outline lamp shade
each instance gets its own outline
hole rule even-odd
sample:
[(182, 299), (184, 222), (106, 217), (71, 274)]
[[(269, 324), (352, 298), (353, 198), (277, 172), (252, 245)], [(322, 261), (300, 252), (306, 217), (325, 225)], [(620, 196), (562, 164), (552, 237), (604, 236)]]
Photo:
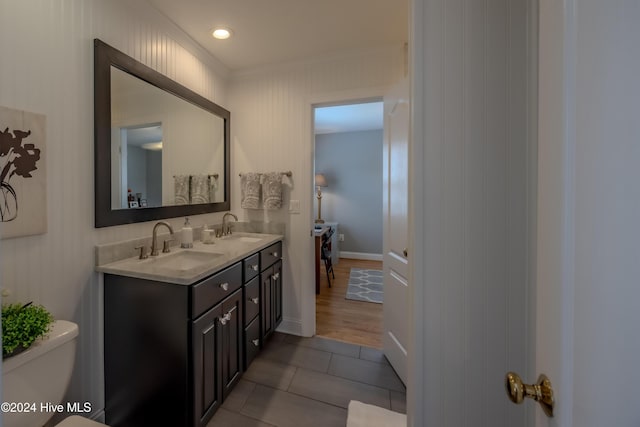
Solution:
[(324, 175), (322, 174), (315, 174), (315, 186), (323, 187), (327, 187), (327, 183)]

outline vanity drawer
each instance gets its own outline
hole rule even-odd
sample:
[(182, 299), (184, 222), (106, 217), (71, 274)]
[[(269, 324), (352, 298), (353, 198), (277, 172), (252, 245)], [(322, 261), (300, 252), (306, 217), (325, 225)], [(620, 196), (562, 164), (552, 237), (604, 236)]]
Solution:
[(260, 306), (259, 295), (259, 286), (260, 282), (258, 277), (256, 277), (247, 284), (245, 286), (245, 303), (244, 301), (245, 312), (244, 325), (246, 326), (258, 315)]
[(260, 253), (261, 270), (264, 270), (269, 267), (281, 258), (282, 254), (282, 242), (278, 242), (262, 250)]
[(245, 330), (245, 370), (247, 369), (258, 353), (260, 349), (260, 337), (259, 318), (255, 318)]
[(192, 317), (194, 319), (214, 305), (231, 294), (242, 286), (242, 263), (239, 262), (193, 286), (192, 293)]
[(259, 274), (259, 267), (260, 255), (261, 254), (257, 253), (243, 260), (244, 274), (244, 283), (248, 282)]

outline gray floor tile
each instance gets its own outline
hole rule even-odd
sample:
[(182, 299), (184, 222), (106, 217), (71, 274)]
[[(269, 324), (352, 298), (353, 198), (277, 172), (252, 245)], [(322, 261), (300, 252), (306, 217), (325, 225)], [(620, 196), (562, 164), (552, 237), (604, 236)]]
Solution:
[(331, 353), (307, 347), (281, 343), (283, 344), (271, 345), (265, 348), (261, 353), (259, 358), (273, 360), (278, 362), (321, 372), (327, 372), (331, 357)]
[(270, 342), (279, 343), (283, 342), (284, 341), (286, 337), (291, 336), (291, 335), (279, 332), (278, 333), (277, 331), (273, 333), (269, 339)]
[(310, 338), (291, 335), (287, 335), (284, 342), (289, 344), (302, 346), (352, 357), (358, 357), (360, 350), (360, 346), (315, 336)]
[(262, 422), (232, 411), (227, 410), (220, 407), (206, 427), (274, 427), (273, 425)]
[(390, 365), (387, 365), (360, 359), (357, 359), (339, 355), (333, 355), (328, 372), (330, 374), (376, 386), (402, 392), (406, 391), (404, 386), (393, 370)]
[(238, 383), (234, 388), (227, 398), (223, 401), (222, 407), (228, 410), (232, 411), (239, 412), (242, 408), (247, 399), (256, 386), (256, 383), (247, 380), (245, 375)]
[(253, 362), (243, 376), (243, 379), (282, 390), (287, 390), (294, 375), (296, 370), (297, 369), (293, 366), (281, 363), (277, 361), (266, 359), (267, 358), (257, 357)]
[(398, 391), (390, 391), (391, 401), (391, 410), (401, 413), (406, 414), (406, 393), (396, 392)]
[(327, 403), (342, 407), (346, 409), (351, 400), (356, 400), (366, 403), (390, 409), (390, 397), (389, 390), (374, 386), (322, 373), (307, 370), (299, 368), (296, 372), (289, 388), (288, 392), (297, 394)]
[(361, 350), (359, 356), (360, 359), (366, 360), (379, 363), (388, 364), (389, 363), (384, 354), (382, 350), (377, 349), (368, 347), (361, 347)]
[(250, 417), (281, 427), (299, 427), (303, 426), (342, 427), (346, 426), (347, 413), (345, 409), (330, 405), (300, 396), (263, 386), (257, 385), (255, 389), (247, 401), (241, 413)]

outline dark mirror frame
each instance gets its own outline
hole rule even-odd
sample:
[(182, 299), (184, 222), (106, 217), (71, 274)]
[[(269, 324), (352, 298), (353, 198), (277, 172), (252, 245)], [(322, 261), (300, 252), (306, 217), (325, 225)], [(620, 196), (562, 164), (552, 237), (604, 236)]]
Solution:
[[(94, 122), (95, 202), (95, 228), (163, 219), (230, 210), (230, 112), (209, 100), (99, 40), (94, 39)], [(112, 209), (111, 204), (111, 66), (116, 67), (161, 89), (208, 111), (224, 120), (224, 202), (200, 204), (124, 209)]]

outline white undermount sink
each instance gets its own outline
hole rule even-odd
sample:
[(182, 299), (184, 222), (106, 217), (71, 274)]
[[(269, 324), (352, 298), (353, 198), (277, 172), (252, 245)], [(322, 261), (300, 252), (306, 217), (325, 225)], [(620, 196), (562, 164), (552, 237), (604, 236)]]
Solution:
[(159, 257), (154, 259), (153, 262), (156, 267), (168, 270), (178, 271), (182, 272), (197, 268), (210, 263), (216, 258), (223, 256), (223, 254), (217, 253), (186, 250)]
[(262, 238), (245, 236), (239, 235), (230, 235), (223, 237), (223, 240), (227, 240), (238, 241), (248, 243), (254, 243), (258, 242), (262, 240)]

